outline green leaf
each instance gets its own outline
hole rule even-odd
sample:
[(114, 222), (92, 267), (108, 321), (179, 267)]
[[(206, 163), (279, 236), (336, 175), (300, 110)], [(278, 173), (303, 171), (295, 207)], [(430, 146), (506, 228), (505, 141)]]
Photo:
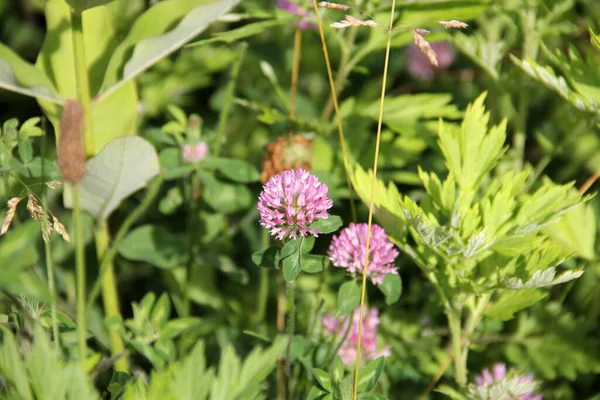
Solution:
[(279, 269), (279, 263), (281, 258), (280, 253), (280, 248), (277, 246), (270, 246), (268, 249), (263, 251), (252, 254), (252, 261), (259, 267), (266, 268), (270, 268)]
[(0, 88), (29, 96), (46, 100), (55, 104), (62, 105), (63, 101), (49, 78), (41, 71), (18, 56), (15, 52), (5, 45), (0, 44)]
[[(105, 68), (118, 42), (119, 35), (115, 27), (114, 18), (108, 6), (100, 6), (83, 12), (84, 40), (91, 94), (94, 98), (91, 110), (94, 137), (86, 137), (86, 151), (88, 156), (95, 156), (108, 142), (117, 137), (135, 133), (137, 129), (137, 120), (139, 112), (137, 90), (133, 81), (126, 85), (108, 97), (97, 97), (103, 77)], [(73, 78), (75, 74), (73, 57), (72, 34), (70, 21), (71, 9), (65, 0), (48, 0), (44, 6), (47, 29), (42, 48), (38, 56), (36, 66), (52, 79), (57, 90), (64, 99), (78, 98), (76, 84)], [(63, 108), (42, 98), (37, 100), (53, 125), (58, 138), (60, 134), (60, 114)]]
[(85, 10), (112, 2), (113, 0), (66, 0), (69, 5), (74, 9), (80, 12), (84, 11)]
[[(125, 83), (142, 73), (162, 59), (176, 51), (204, 30), (221, 15), (237, 4), (237, 0), (219, 0), (209, 2), (205, 0), (167, 0), (156, 4), (136, 19), (129, 33), (113, 53), (107, 68), (102, 87), (104, 97)], [(167, 30), (177, 24), (171, 31)], [(122, 67), (122, 75), (118, 74)]]
[(312, 368), (312, 372), (315, 377), (320, 385), (324, 389), (328, 392), (332, 392), (332, 386), (330, 378), (328, 374), (324, 371), (320, 369), (316, 368)]
[(288, 282), (290, 282), (296, 279), (302, 269), (302, 254), (300, 251), (296, 251), (296, 252), (289, 256), (283, 259), (282, 263), (282, 267), (284, 279)]
[(509, 289), (525, 289), (545, 287), (557, 285), (578, 278), (583, 274), (583, 270), (567, 270), (557, 276), (556, 267), (553, 267), (536, 271), (531, 277), (530, 279), (524, 282), (520, 279), (515, 277), (506, 278), (502, 280), (502, 287)]
[(308, 273), (316, 273), (321, 272), (325, 270), (329, 264), (329, 258), (326, 256), (313, 255), (309, 254), (307, 255), (303, 255), (301, 260), (302, 270)]
[(281, 250), (281, 259), (286, 258), (298, 252), (303, 243), (304, 238), (302, 237), (297, 237), (296, 239), (288, 240), (285, 244)]
[(566, 213), (558, 223), (545, 227), (543, 231), (554, 239), (576, 252), (576, 255), (585, 259), (590, 260), (595, 258), (596, 220), (594, 210), (589, 204), (581, 204)]
[(468, 398), (461, 393), (455, 389), (447, 385), (440, 385), (435, 391), (443, 394), (449, 397), (450, 399), (455, 400), (469, 400)]
[(173, 339), (185, 332), (193, 330), (202, 326), (203, 322), (200, 318), (194, 317), (185, 317), (173, 319), (168, 321), (160, 331), (161, 336), (169, 339)]
[(462, 21), (467, 21), (475, 18), (482, 14), (491, 4), (488, 0), (450, 0), (448, 1), (418, 1), (404, 5), (402, 12), (402, 17), (399, 23), (408, 24), (412, 26), (437, 25), (436, 21), (443, 20), (450, 20), (454, 19)]
[(250, 23), (238, 28), (229, 30), (225, 32), (219, 32), (214, 34), (211, 38), (202, 40), (188, 44), (186, 48), (206, 45), (212, 43), (233, 43), (246, 38), (261, 34), (269, 29), (287, 24), (293, 20), (290, 18), (277, 18), (279, 19), (274, 19)]
[(155, 328), (160, 328), (166, 323), (169, 318), (171, 311), (171, 305), (168, 293), (163, 293), (159, 298), (154, 307), (150, 316), (152, 323)]
[(19, 156), (22, 162), (26, 165), (33, 159), (33, 152), (31, 140), (26, 133), (21, 133), (20, 131), (19, 135), (18, 144), (18, 148)]
[(336, 317), (349, 314), (355, 311), (359, 304), (361, 292), (359, 287), (356, 282), (350, 281), (343, 284), (340, 288), (338, 294), (338, 305), (336, 313)]
[[(81, 208), (97, 218), (106, 219), (119, 205), (128, 196), (145, 186), (147, 182), (159, 173), (159, 166), (158, 157), (154, 148), (149, 142), (140, 137), (128, 136), (114, 139), (97, 155), (87, 162), (87, 175), (80, 184), (80, 200)], [(72, 208), (73, 204), (71, 186), (65, 185), (64, 203), (67, 208)]]
[(368, 365), (360, 369), (359, 373), (358, 382), (358, 390), (362, 392), (367, 392), (373, 389), (377, 383), (382, 374), (384, 370), (385, 364), (385, 357), (381, 356), (375, 360), (371, 361)]
[(145, 225), (137, 228), (127, 234), (120, 242), (118, 248), (118, 253), (125, 258), (136, 261), (143, 261), (160, 268), (167, 269), (178, 267), (184, 262), (186, 247), (179, 237), (171, 233), (161, 226), (157, 225)]
[(336, 358), (330, 376), (331, 374), (331, 378), (332, 382), (336, 385), (339, 385), (343, 379), (344, 375), (345, 368), (342, 360), (340, 356), (336, 356)]
[(310, 391), (308, 395), (306, 400), (322, 400), (326, 394), (328, 393), (322, 390), (321, 390), (315, 386), (313, 386)]
[(400, 275), (396, 274), (387, 274), (381, 284), (377, 286), (381, 292), (385, 295), (385, 300), (387, 305), (391, 305), (397, 302), (401, 296), (402, 290), (402, 281)]
[(334, 232), (338, 229), (343, 225), (343, 221), (339, 216), (335, 215), (329, 215), (328, 219), (320, 219), (310, 224), (308, 228), (317, 230), (319, 233), (326, 234)]
[(251, 204), (253, 200), (253, 196), (247, 186), (242, 184), (226, 183), (212, 178), (208, 181), (201, 178), (205, 184), (205, 188), (203, 198), (209, 206), (213, 208), (216, 211), (226, 214), (230, 214), (240, 210), (248, 208)]
[(514, 314), (519, 311), (529, 307), (548, 295), (549, 294), (536, 289), (525, 289), (523, 290), (507, 290), (490, 306), (486, 309), (484, 315), (490, 318), (503, 321), (506, 321), (514, 318)]
[(257, 182), (260, 177), (260, 172), (252, 165), (242, 160), (226, 158), (220, 158), (207, 156), (201, 163), (201, 168), (206, 169), (215, 169), (222, 173), (226, 177), (233, 181), (241, 183), (246, 183)]
[(487, 93), (483, 93), (468, 107), (459, 130), (440, 122), (439, 137), (439, 145), (445, 159), (447, 167), (454, 177), (461, 190), (467, 191), (476, 189), (483, 178), (496, 164), (505, 151), (504, 146), (506, 138), (506, 119), (498, 125), (488, 129), (490, 114), (485, 112), (484, 101)]

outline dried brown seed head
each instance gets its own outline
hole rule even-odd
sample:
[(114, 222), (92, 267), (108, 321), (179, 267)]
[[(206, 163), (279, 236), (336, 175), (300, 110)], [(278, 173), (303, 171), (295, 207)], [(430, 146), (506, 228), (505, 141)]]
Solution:
[(60, 135), (57, 155), (59, 171), (65, 180), (72, 183), (78, 183), (86, 176), (86, 160), (82, 137), (83, 131), (83, 109), (81, 105), (78, 101), (68, 100), (65, 102), (61, 117), (60, 130)]
[(287, 136), (281, 137), (275, 141), (270, 143), (266, 146), (266, 150), (263, 162), (263, 168), (261, 174), (261, 181), (264, 183), (270, 179), (271, 177), (289, 169), (302, 168), (307, 170), (311, 170), (312, 148), (312, 142), (300, 135), (296, 135), (291, 137)]
[(62, 182), (58, 181), (51, 181), (46, 183), (47, 187), (51, 188), (49, 189), (54, 189), (58, 187), (62, 186)]
[(429, 60), (431, 64), (437, 67), (439, 65), (436, 54), (432, 48), (429, 42), (423, 38), (423, 36), (418, 33), (416, 29), (413, 29), (413, 35), (415, 43), (422, 53), (426, 55)]
[(38, 203), (37, 200), (34, 195), (30, 192), (28, 194), (27, 211), (28, 209), (30, 215), (34, 220), (39, 221), (37, 220), (42, 220), (44, 216), (44, 212), (42, 208)]
[(448, 29), (453, 28), (464, 29), (468, 27), (468, 26), (469, 25), (464, 22), (456, 20), (451, 20), (447, 21), (438, 21), (438, 22), (443, 28)]
[(351, 8), (350, 7), (350, 6), (343, 4), (322, 1), (318, 3), (318, 7), (322, 8), (335, 9), (345, 11)]
[(0, 229), (0, 236), (5, 234), (9, 228), (14, 218), (16, 212), (17, 204), (23, 199), (21, 198), (15, 197), (10, 199), (7, 203), (8, 209), (6, 216)]
[(346, 15), (344, 21), (336, 22), (332, 23), (330, 26), (334, 28), (340, 29), (355, 26), (379, 27), (379, 25), (376, 21), (372, 20), (361, 20), (357, 18), (350, 15)]
[(70, 242), (70, 237), (66, 229), (62, 223), (61, 223), (54, 215), (52, 216), (53, 222), (52, 226), (54, 230), (55, 231), (62, 236), (65, 241)]

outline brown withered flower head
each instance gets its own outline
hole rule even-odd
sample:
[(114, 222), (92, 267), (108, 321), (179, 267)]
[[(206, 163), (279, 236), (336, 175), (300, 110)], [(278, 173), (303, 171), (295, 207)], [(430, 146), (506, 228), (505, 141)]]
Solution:
[(283, 136), (272, 142), (267, 145), (265, 155), (263, 161), (263, 166), (260, 179), (264, 184), (273, 176), (287, 170), (301, 168), (307, 170), (311, 170), (312, 145), (312, 141), (307, 139), (301, 135), (295, 135), (291, 136)]
[(60, 125), (60, 135), (57, 152), (58, 166), (61, 176), (67, 181), (71, 183), (78, 183), (86, 176), (86, 160), (85, 151), (83, 143), (83, 110), (81, 104), (77, 101), (67, 100), (64, 105)]

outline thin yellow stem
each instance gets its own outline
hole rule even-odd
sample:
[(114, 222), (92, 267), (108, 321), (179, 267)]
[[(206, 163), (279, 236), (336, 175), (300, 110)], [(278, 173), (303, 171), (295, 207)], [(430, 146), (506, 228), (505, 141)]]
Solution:
[(352, 217), (353, 221), (357, 222), (357, 215), (350, 177), (350, 168), (347, 150), (346, 147), (342, 121), (341, 115), (339, 109), (339, 105), (337, 97), (337, 92), (334, 80), (329, 56), (318, 6), (317, 0), (313, 0), (313, 6), (316, 17), (326, 66), (333, 104), (336, 116), (338, 130), (338, 134), (343, 158), (344, 167), (346, 175), (346, 179), (349, 192), (349, 197)]
[(366, 292), (367, 268), (368, 268), (373, 214), (375, 190), (375, 184), (377, 176), (377, 171), (382, 125), (383, 113), (386, 89), (388, 68), (391, 43), (391, 32), (393, 25), (396, 0), (392, 0), (392, 5), (385, 57), (381, 91), (379, 112), (377, 129), (375, 153), (373, 167), (373, 172), (369, 205), (368, 224), (364, 265), (362, 273), (362, 281), (361, 296), (359, 314), (359, 325), (357, 345), (356, 360), (354, 371), (353, 390), (352, 400), (356, 400), (358, 393), (358, 379), (360, 360), (363, 320)]

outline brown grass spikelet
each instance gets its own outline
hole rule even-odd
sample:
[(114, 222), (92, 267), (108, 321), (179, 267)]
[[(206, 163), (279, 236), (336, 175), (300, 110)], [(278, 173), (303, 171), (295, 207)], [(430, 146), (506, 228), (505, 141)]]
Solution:
[(318, 3), (318, 7), (323, 8), (340, 10), (345, 11), (351, 8), (350, 7), (350, 6), (344, 4), (322, 1)]
[(454, 28), (461, 29), (466, 29), (469, 25), (464, 22), (456, 20), (450, 20), (448, 21), (437, 21), (443, 28), (448, 29)]
[(51, 181), (46, 183), (46, 186), (51, 189), (55, 189), (61, 186), (62, 186), (62, 182), (58, 181)]
[(413, 35), (415, 43), (422, 53), (426, 55), (429, 60), (431, 64), (437, 67), (439, 65), (436, 54), (428, 41), (424, 39), (422, 35), (418, 33), (416, 29), (413, 29)]
[(18, 204), (23, 198), (15, 197), (10, 199), (7, 203), (8, 209), (6, 216), (0, 229), (0, 236), (4, 235), (8, 230), (13, 220), (16, 213), (16, 209)]
[(43, 220), (44, 216), (44, 212), (42, 208), (38, 203), (37, 200), (34, 195), (30, 192), (28, 194), (27, 211), (28, 209), (30, 215), (33, 219), (37, 221), (39, 220)]
[(416, 31), (419, 35), (424, 36), (428, 35), (432, 32), (426, 29), (421, 28), (417, 28), (413, 30)]
[(272, 177), (286, 170), (301, 168), (308, 170), (312, 167), (311, 163), (312, 153), (312, 142), (301, 135), (296, 135), (292, 136), (283, 136), (272, 142), (267, 145), (263, 162), (263, 166), (260, 178), (261, 182), (266, 183)]
[(70, 242), (70, 237), (66, 229), (62, 223), (53, 215), (52, 216), (53, 223), (52, 226), (54, 230), (55, 231), (62, 236), (65, 241)]
[(53, 230), (53, 226), (49, 221), (47, 217), (45, 217), (41, 222), (41, 227), (42, 237), (45, 243), (49, 243), (51, 235)]
[(65, 101), (61, 117), (60, 128), (60, 136), (57, 155), (58, 162), (58, 166), (61, 176), (67, 181), (71, 183), (78, 183), (85, 177), (86, 171), (86, 161), (85, 152), (82, 135), (83, 131), (83, 109), (81, 105), (78, 101), (70, 100)]
[(346, 15), (345, 20), (337, 22), (332, 23), (330, 26), (333, 28), (341, 29), (354, 26), (378, 27), (380, 25), (376, 21), (372, 20), (362, 20), (357, 18), (350, 15)]

